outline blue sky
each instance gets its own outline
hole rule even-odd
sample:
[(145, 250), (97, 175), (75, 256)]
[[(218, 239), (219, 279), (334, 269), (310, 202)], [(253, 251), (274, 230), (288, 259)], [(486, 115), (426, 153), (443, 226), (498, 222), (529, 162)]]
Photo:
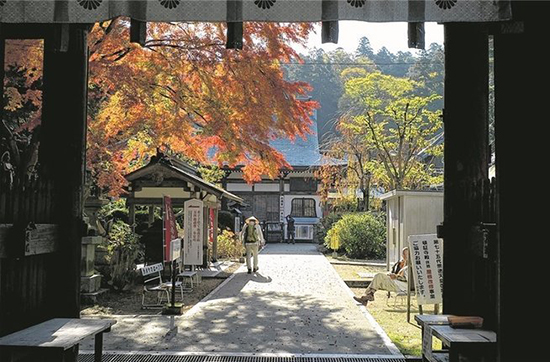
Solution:
[[(407, 44), (407, 23), (379, 23), (352, 21), (339, 21), (339, 40), (338, 44), (321, 44), (320, 27), (315, 34), (311, 36), (308, 43), (308, 47), (312, 47), (323, 48), (326, 52), (341, 47), (348, 51), (353, 52), (356, 48), (361, 37), (366, 36), (370, 41), (375, 52), (384, 46), (392, 52), (403, 51), (410, 51), (414, 53), (415, 49), (408, 49)], [(436, 23), (426, 23), (425, 27), (426, 33), (426, 44), (427, 46), (433, 42), (443, 44), (443, 26)]]

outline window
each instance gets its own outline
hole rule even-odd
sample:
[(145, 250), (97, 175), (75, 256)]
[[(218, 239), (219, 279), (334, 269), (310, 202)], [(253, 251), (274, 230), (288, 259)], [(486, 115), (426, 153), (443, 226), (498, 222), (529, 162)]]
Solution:
[(298, 225), (296, 229), (296, 233), (295, 238), (298, 240), (312, 240), (313, 238), (313, 226), (311, 225)]
[(291, 215), (295, 217), (316, 217), (316, 213), (315, 200), (310, 198), (296, 198), (292, 200), (291, 209)]

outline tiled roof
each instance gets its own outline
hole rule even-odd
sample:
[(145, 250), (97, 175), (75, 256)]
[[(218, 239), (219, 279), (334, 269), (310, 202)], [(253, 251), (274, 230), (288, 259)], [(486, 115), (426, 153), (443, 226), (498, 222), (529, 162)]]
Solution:
[(317, 130), (317, 124), (316, 119), (312, 119), (313, 122), (310, 128), (311, 128), (312, 133), (307, 135), (305, 139), (298, 137), (293, 141), (287, 138), (282, 138), (271, 141), (269, 144), (283, 154), (287, 162), (292, 166), (318, 166), (322, 164), (322, 157), (319, 151), (319, 146)]
[(179, 160), (176, 158), (157, 152), (157, 155), (153, 156), (148, 164), (124, 176), (126, 179), (131, 182), (141, 178), (146, 177), (158, 170), (158, 167), (163, 167), (170, 170), (183, 177), (184, 180), (188, 181), (204, 190), (214, 194), (219, 194), (219, 197), (224, 197), (242, 204), (243, 200), (239, 197), (227, 191), (220, 187), (201, 178), (196, 168), (183, 161)]
[[(303, 167), (320, 166), (327, 163), (336, 164), (347, 164), (344, 161), (331, 158), (322, 157), (319, 147), (317, 121), (315, 116), (311, 117), (312, 123), (310, 127), (311, 133), (306, 135), (305, 138), (297, 137), (292, 141), (288, 138), (280, 138), (270, 141), (270, 145), (282, 154), (287, 162), (293, 167)], [(208, 151), (208, 157), (212, 160), (214, 159), (216, 148), (214, 147)]]

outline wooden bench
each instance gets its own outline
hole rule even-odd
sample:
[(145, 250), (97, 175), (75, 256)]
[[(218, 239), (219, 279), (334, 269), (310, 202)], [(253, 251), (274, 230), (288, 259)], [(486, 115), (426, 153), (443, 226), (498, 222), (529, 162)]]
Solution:
[[(494, 353), (496, 346), (496, 333), (491, 331), (481, 329), (461, 328), (452, 328), (449, 324), (448, 319), (449, 315), (418, 315), (414, 318), (422, 328), (422, 336), (423, 342), (422, 355), (423, 361), (440, 362), (477, 361), (490, 360)], [(438, 338), (444, 346), (444, 350), (436, 351), (431, 350), (432, 337)]]
[(76, 352), (80, 342), (89, 337), (95, 337), (95, 362), (101, 362), (103, 345), (103, 333), (110, 331), (112, 325), (116, 324), (116, 320), (100, 319), (78, 319), (55, 318), (0, 338), (0, 360), (3, 362), (13, 362), (17, 356), (32, 353), (39, 353), (48, 360), (62, 362), (66, 362), (67, 351), (72, 350)]

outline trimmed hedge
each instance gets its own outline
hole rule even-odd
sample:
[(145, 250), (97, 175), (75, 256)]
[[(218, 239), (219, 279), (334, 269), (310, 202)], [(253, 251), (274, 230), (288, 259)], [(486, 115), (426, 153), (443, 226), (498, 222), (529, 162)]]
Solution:
[(325, 238), (325, 246), (333, 250), (344, 250), (348, 257), (359, 259), (381, 259), (385, 257), (385, 250), (386, 230), (384, 222), (378, 217), (370, 213), (353, 213), (344, 215), (340, 220), (336, 222), (328, 232)]

